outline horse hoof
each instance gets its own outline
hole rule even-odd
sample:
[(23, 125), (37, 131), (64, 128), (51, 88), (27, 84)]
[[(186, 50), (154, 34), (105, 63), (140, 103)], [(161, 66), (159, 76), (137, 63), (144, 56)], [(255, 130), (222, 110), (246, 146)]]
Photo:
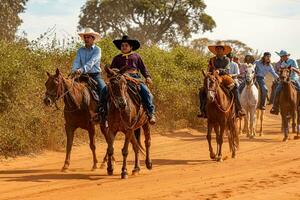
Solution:
[(93, 166), (91, 170), (92, 171), (96, 171), (97, 170), (97, 166)]
[(140, 171), (140, 170), (141, 169), (137, 168), (133, 170), (132, 171), (132, 175), (138, 175)]
[(101, 164), (100, 169), (105, 169), (107, 166), (105, 162)]
[(214, 159), (215, 161), (216, 157), (215, 153), (210, 153), (210, 157), (213, 161)]
[(68, 171), (68, 167), (67, 166), (63, 166), (65, 167), (62, 167), (61, 172), (67, 172)]
[(283, 142), (287, 142), (288, 141), (288, 137), (284, 137), (283, 140)]
[(147, 162), (146, 160), (146, 166), (148, 170), (152, 170), (153, 164), (152, 166), (152, 162)]
[(217, 162), (223, 162), (222, 156), (218, 157), (216, 159)]
[(127, 172), (122, 172), (121, 175), (121, 179), (128, 179), (128, 175)]
[(300, 137), (298, 136), (294, 136), (294, 140), (296, 140), (300, 139)]
[(236, 158), (236, 154), (234, 153), (232, 153), (232, 158), (235, 159)]
[(107, 172), (108, 176), (112, 176), (113, 174), (113, 170), (107, 170)]

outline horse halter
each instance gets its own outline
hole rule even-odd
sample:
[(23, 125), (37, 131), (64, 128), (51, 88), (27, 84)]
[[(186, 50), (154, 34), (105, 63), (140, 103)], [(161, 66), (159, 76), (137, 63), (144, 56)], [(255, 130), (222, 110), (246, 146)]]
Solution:
[[(216, 99), (215, 97), (217, 93), (217, 85), (218, 81), (216, 77), (213, 78), (216, 80), (211, 80), (211, 75), (209, 75), (206, 80), (207, 81), (206, 84), (207, 93), (207, 97), (211, 97), (213, 99), (210, 101), (214, 102)], [(213, 82), (214, 87), (212, 88), (211, 86)]]
[[(117, 97), (114, 95), (115, 93), (112, 87), (112, 84), (118, 84), (120, 88), (121, 84), (120, 86), (120, 81), (122, 80), (123, 76), (122, 74), (118, 74), (116, 75), (111, 78), (110, 79), (109, 84), (107, 85), (109, 92), (109, 94), (113, 103), (116, 107), (116, 108), (120, 110), (123, 106), (125, 108), (127, 104), (126, 100), (125, 98), (121, 96), (117, 96)], [(126, 81), (126, 79), (124, 80)], [(126, 82), (125, 83), (126, 86)]]

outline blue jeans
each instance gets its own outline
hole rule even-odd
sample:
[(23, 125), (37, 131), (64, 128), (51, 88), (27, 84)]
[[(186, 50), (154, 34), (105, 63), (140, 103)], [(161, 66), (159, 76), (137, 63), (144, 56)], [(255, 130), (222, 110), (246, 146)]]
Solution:
[(97, 85), (97, 92), (100, 99), (101, 94), (103, 89), (106, 85), (104, 81), (101, 77), (101, 73), (89, 73), (91, 74), (87, 74), (95, 81), (96, 81)]
[(258, 83), (261, 94), (261, 96), (259, 108), (264, 108), (266, 104), (266, 100), (268, 92), (267, 86), (266, 86), (265, 82), (265, 78), (263, 77), (257, 76), (256, 79), (257, 83)]
[(277, 88), (280, 83), (277, 81), (273, 81), (273, 87), (272, 85), (273, 90), (271, 91), (270, 102), (274, 103), (275, 98), (276, 94), (276, 92)]
[[(142, 102), (145, 106), (147, 111), (147, 113), (149, 116), (154, 114), (155, 112), (155, 107), (153, 101), (153, 96), (148, 88), (145, 83), (140, 83), (140, 89), (139, 93), (141, 97), (142, 101)], [(108, 105), (107, 104), (108, 98), (108, 94), (107, 87), (105, 86), (102, 91), (101, 100), (100, 98), (100, 103), (104, 106)], [(138, 79), (142, 79), (141, 78), (139, 74), (129, 74), (132, 78)]]

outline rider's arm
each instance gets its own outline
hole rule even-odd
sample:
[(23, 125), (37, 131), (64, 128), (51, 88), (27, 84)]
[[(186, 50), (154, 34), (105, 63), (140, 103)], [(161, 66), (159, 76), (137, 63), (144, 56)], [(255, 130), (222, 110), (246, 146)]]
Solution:
[(274, 79), (278, 79), (279, 77), (277, 73), (275, 71), (272, 65), (270, 64), (269, 72), (271, 73)]
[(137, 59), (137, 64), (138, 68), (143, 76), (147, 79), (147, 78), (151, 78), (151, 77), (146, 67), (143, 62), (141, 57), (139, 55)]
[(97, 47), (96, 46), (94, 50), (93, 48), (93, 53), (91, 57), (86, 63), (80, 70), (81, 70), (81, 73), (88, 73), (97, 62), (101, 63), (100, 62), (101, 56), (101, 49)]

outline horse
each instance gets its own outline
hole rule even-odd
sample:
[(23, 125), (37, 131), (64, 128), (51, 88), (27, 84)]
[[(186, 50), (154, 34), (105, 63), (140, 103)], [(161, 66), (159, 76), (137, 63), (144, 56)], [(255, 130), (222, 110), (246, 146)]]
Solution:
[[(279, 103), (282, 122), (282, 127), (284, 135), (283, 142), (284, 140), (284, 142), (288, 140), (289, 126), (290, 119), (292, 119), (292, 129), (293, 133), (297, 132), (297, 137), (299, 134), (299, 121), (299, 107), (298, 109), (299, 102), (299, 98), (298, 93), (295, 87), (290, 79), (290, 75), (292, 71), (292, 69), (288, 68), (282, 68), (284, 69), (280, 69), (280, 81), (282, 85), (282, 90), (279, 95)], [(297, 118), (297, 131), (296, 128), (296, 116)]]
[(249, 64), (247, 69), (246, 70), (246, 77), (245, 81), (246, 85), (241, 93), (241, 104), (244, 109), (245, 109), (246, 113), (246, 115), (244, 121), (244, 127), (243, 132), (247, 134), (248, 137), (253, 138), (256, 134), (256, 111), (258, 103), (258, 90), (256, 86), (255, 85), (255, 70), (253, 65)]
[[(225, 131), (227, 131), (229, 146), (232, 153), (232, 158), (236, 158), (236, 151), (239, 146), (239, 136), (237, 132), (237, 121), (235, 113), (234, 99), (225, 93), (220, 84), (220, 77), (217, 72), (206, 72), (202, 71), (205, 78), (204, 81), (204, 89), (207, 95), (207, 102), (206, 106), (207, 116), (207, 139), (209, 147), (210, 158), (217, 161), (223, 161), (222, 155), (222, 151), (223, 137)], [(212, 130), (213, 128), (216, 134), (217, 148), (217, 153), (215, 154), (212, 147), (211, 142), (211, 136)]]
[[(146, 159), (145, 161), (147, 169), (152, 170), (152, 162), (150, 158), (150, 152), (151, 140), (149, 120), (143, 105), (141, 103), (141, 99), (135, 97), (139, 97), (138, 92), (138, 80), (131, 78), (126, 72), (128, 67), (124, 67), (120, 70), (112, 69), (108, 66), (105, 66), (105, 70), (107, 74), (109, 81), (107, 85), (108, 93), (108, 114), (107, 118), (108, 124), (108, 146), (107, 150), (108, 160), (107, 175), (113, 175), (114, 167), (111, 162), (114, 151), (114, 140), (117, 133), (119, 130), (125, 134), (125, 139), (123, 149), (122, 148), (123, 162), (121, 176), (122, 179), (128, 179), (127, 164), (128, 148), (130, 141), (133, 145), (133, 149), (135, 154), (135, 165), (132, 174), (137, 175), (140, 171), (139, 152), (145, 153), (143, 148), (135, 136), (134, 131), (142, 127), (144, 132), (146, 152)], [(135, 89), (133, 89), (127, 84), (135, 84)]]
[[(70, 159), (71, 151), (73, 143), (74, 133), (77, 128), (81, 128), (88, 131), (89, 135), (90, 144), (90, 148), (92, 152), (93, 158), (93, 163), (92, 170), (96, 170), (98, 161), (96, 156), (95, 133), (95, 124), (92, 119), (95, 115), (95, 112), (97, 108), (97, 102), (92, 96), (86, 84), (74, 81), (76, 79), (70, 79), (64, 78), (61, 72), (57, 69), (55, 74), (53, 75), (47, 72), (48, 78), (45, 84), (46, 90), (44, 100), (44, 104), (47, 106), (52, 106), (54, 103), (57, 107), (57, 101), (63, 99), (64, 103), (64, 108), (65, 130), (67, 138), (66, 153), (65, 161), (61, 171), (67, 171), (69, 167), (70, 163)], [(101, 131), (106, 138), (107, 129), (104, 125), (100, 125)], [(105, 162), (105, 158), (102, 164)]]

